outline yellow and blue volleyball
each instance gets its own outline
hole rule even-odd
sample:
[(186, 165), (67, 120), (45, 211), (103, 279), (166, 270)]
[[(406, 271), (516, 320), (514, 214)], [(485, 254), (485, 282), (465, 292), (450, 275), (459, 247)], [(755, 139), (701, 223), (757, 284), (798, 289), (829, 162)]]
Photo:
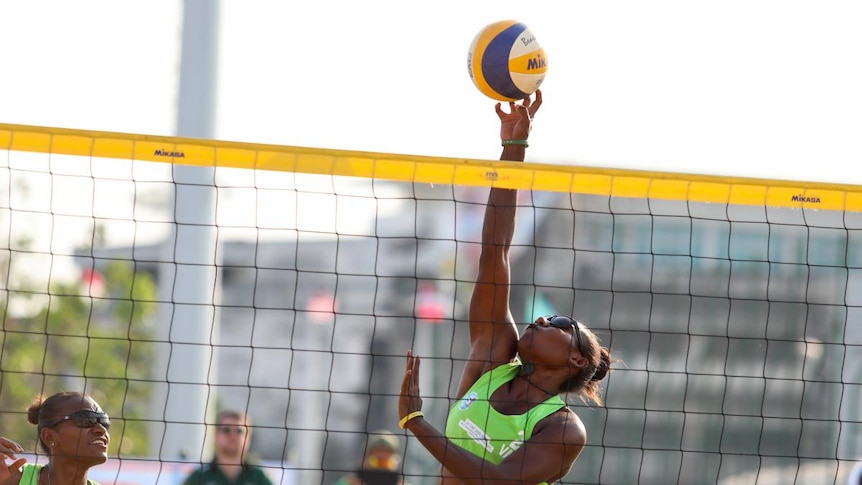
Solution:
[(544, 79), (548, 66), (548, 62), (544, 51), (529, 28), (524, 24), (514, 20), (503, 20), (486, 25), (474, 38), (468, 52), (468, 72), (474, 84), (484, 95), (499, 101), (513, 101), (526, 98), (538, 89)]

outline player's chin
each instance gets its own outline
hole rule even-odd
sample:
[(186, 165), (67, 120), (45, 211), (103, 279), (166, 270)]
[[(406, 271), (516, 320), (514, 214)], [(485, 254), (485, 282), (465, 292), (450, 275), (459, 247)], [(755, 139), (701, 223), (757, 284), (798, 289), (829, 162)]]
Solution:
[(534, 344), (534, 340), (536, 333), (533, 324), (524, 329), (520, 338), (517, 345), (519, 354), (522, 354), (531, 350)]
[(81, 457), (83, 461), (89, 464), (89, 466), (94, 466), (103, 464), (108, 461), (108, 456), (107, 451), (98, 453), (85, 457)]

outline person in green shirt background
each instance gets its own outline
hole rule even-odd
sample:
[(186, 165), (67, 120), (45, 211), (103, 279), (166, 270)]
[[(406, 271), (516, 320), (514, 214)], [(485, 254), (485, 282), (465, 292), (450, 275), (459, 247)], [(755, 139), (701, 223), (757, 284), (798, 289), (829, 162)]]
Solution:
[(231, 410), (227, 410), (219, 413), (217, 417), (214, 458), (212, 462), (205, 464), (193, 472), (184, 480), (183, 485), (274, 485), (263, 469), (248, 462), (247, 455), (251, 440), (252, 431), (251, 420), (247, 414)]
[[(525, 484), (552, 483), (567, 475), (586, 443), (587, 435), (582, 421), (558, 394), (573, 393), (583, 400), (601, 404), (599, 382), (610, 370), (611, 354), (587, 327), (568, 316), (558, 315), (540, 316), (519, 335), (509, 304), (511, 279), (509, 253), (514, 233), (517, 198), (517, 190), (492, 187), (489, 194), (482, 231), (478, 273), (469, 309), (470, 349), (458, 389), (459, 400), (451, 407), (444, 434), (423, 418), (419, 384), (421, 357), (409, 352), (399, 403), (400, 428), (409, 430), (442, 466), (442, 484)], [(528, 97), (517, 103), (511, 102), (507, 113), (497, 104), (496, 109), (501, 125), (502, 160), (523, 162), (534, 115), (542, 103), (542, 92), (537, 90), (534, 99)]]

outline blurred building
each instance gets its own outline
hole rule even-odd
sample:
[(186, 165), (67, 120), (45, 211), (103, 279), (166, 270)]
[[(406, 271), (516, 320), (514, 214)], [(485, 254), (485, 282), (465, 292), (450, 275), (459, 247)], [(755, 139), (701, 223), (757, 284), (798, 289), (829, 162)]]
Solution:
[[(528, 323), (546, 308), (573, 315), (593, 329), (620, 361), (607, 381), (606, 408), (586, 408), (570, 398), (589, 430), (589, 442), (572, 474), (580, 482), (662, 484), (672, 469), (682, 483), (707, 483), (767, 466), (794, 467), (809, 461), (831, 462), (862, 454), (862, 445), (849, 429), (860, 430), (860, 387), (860, 287), (860, 236), (848, 229), (862, 224), (825, 212), (524, 192), (513, 252), (513, 311), (517, 319)], [(248, 410), (257, 426), (253, 451), (266, 460), (287, 461), (308, 472), (309, 480), (330, 483), (356, 463), (365, 431), (397, 427), (397, 397), (407, 348), (426, 356), (422, 380), (429, 417), (442, 426), (467, 350), (465, 314), (475, 267), (486, 190), (395, 184), (403, 190), (403, 211), (376, 221), (376, 236), (296, 234), (293, 239), (276, 242), (222, 241), (219, 277), (223, 297), (218, 305), (212, 394), (220, 406)], [(437, 465), (419, 449), (410, 448), (404, 465), (417, 474), (434, 474)], [(155, 255), (136, 247), (137, 268), (145, 268)], [(100, 258), (129, 250), (106, 249)]]

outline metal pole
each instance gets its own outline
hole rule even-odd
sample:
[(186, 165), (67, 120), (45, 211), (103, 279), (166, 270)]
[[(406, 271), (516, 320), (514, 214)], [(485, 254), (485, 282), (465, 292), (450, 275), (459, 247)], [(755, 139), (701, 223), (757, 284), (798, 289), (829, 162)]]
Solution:
[[(156, 386), (153, 395), (152, 415), (151, 454), (163, 460), (209, 461), (211, 457), (206, 444), (206, 424), (211, 413), (214, 399), (209, 386), (215, 383), (212, 340), (216, 335), (215, 306), (218, 302), (219, 290), (216, 285), (217, 243), (215, 220), (215, 168), (173, 165), (174, 191), (171, 210), (174, 224), (163, 246), (159, 271), (159, 324), (160, 357), (154, 365)], [(184, 0), (177, 122), (177, 136), (211, 139), (214, 135), (218, 47), (219, 0)]]

